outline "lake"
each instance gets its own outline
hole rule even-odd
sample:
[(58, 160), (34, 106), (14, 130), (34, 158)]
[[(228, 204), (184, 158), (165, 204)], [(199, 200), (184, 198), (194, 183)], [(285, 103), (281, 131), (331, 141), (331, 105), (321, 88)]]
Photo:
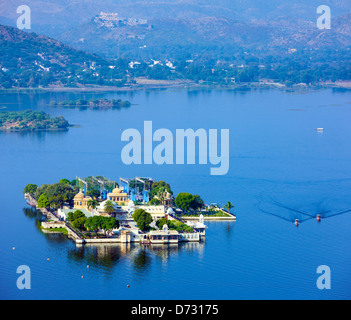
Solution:
[[(0, 93), (0, 107), (15, 111), (28, 109), (42, 110), (52, 115), (63, 115), (70, 123), (80, 125), (65, 132), (0, 133), (0, 195), (1, 199), (0, 248), (0, 299), (351, 299), (351, 211), (324, 219), (319, 223), (306, 215), (327, 212), (326, 216), (351, 209), (351, 91), (326, 89), (313, 91), (287, 92), (276, 90), (239, 91), (229, 90), (193, 90), (179, 89), (127, 92), (87, 93)], [(58, 182), (62, 178), (86, 177), (92, 175), (102, 175), (111, 179), (145, 176), (170, 183), (174, 193), (187, 192), (198, 194), (208, 203), (224, 204), (230, 200), (235, 206), (237, 222), (207, 222), (206, 241), (201, 243), (146, 247), (138, 245), (86, 245), (78, 248), (74, 242), (61, 234), (43, 234), (36, 224), (42, 218), (25, 204), (22, 191), (27, 183), (41, 184)], [(121, 160), (121, 151), (126, 142), (121, 142), (121, 133), (128, 128), (142, 129), (146, 120), (152, 121), (154, 129), (167, 128), (173, 132), (177, 129), (230, 129), (230, 171), (224, 176), (210, 176), (210, 165), (125, 165)], [(133, 104), (128, 108), (104, 111), (55, 108), (49, 102), (93, 98), (128, 99)], [(28, 265), (31, 270), (31, 290), (19, 290), (16, 285), (17, 269), (21, 265)], [(317, 289), (317, 267), (325, 264), (331, 269), (331, 290)], [(295, 227), (293, 221), (297, 218), (302, 222), (299, 227)], [(323, 133), (317, 132), (315, 128), (325, 128)]]

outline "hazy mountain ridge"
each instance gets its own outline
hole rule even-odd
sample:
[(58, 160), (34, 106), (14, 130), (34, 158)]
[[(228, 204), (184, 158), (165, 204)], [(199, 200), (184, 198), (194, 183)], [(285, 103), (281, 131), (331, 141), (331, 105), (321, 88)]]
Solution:
[[(193, 19), (204, 17), (223, 16), (232, 19), (238, 19), (242, 21), (249, 21), (252, 19), (265, 19), (269, 20), (281, 16), (301, 18), (305, 20), (314, 21), (316, 18), (316, 9), (320, 4), (330, 5), (333, 17), (337, 17), (351, 11), (351, 2), (348, 0), (326, 0), (322, 3), (318, 0), (272, 0), (268, 1), (264, 0), (178, 0), (169, 1), (155, 0), (150, 1), (130, 0), (29, 0), (25, 3), (31, 8), (33, 26), (44, 25), (54, 27), (59, 27), (65, 25), (69, 28), (81, 24), (102, 11), (109, 12), (117, 12), (122, 16), (134, 16), (137, 18), (146, 18)], [(24, 3), (20, 0), (12, 0), (0, 3), (0, 18), (5, 17), (13, 20), (13, 25), (15, 25), (18, 15), (16, 12), (17, 7)]]
[[(221, 85), (256, 83), (262, 81), (276, 81), (285, 83), (290, 86), (298, 83), (317, 84), (327, 81), (347, 80), (351, 79), (351, 51), (346, 49), (338, 50), (323, 49), (317, 50), (277, 50), (264, 54), (256, 48), (245, 51), (239, 46), (236, 51), (233, 47), (225, 51), (219, 46), (209, 46), (200, 36), (192, 48), (201, 49), (198, 44), (203, 41), (204, 50), (200, 53), (197, 49), (193, 59), (189, 59), (189, 53), (172, 59), (153, 60), (147, 57), (137, 62), (131, 57), (107, 60), (102, 58), (95, 54), (91, 54), (71, 48), (64, 44), (51, 38), (33, 33), (22, 31), (12, 27), (0, 25), (0, 87), (4, 88), (39, 87), (61, 87), (112, 86), (138, 86), (138, 79), (171, 80), (191, 82)], [(227, 20), (217, 19), (215, 21), (207, 20), (200, 22), (212, 25), (218, 23), (228, 26)], [(176, 55), (174, 43), (169, 48), (166, 43), (165, 55)], [(326, 32), (320, 34), (319, 37), (328, 37)], [(260, 28), (265, 33), (269, 34), (268, 29)], [(177, 18), (173, 24), (179, 25)], [(219, 53), (226, 55), (224, 60)], [(219, 38), (223, 30), (219, 29)], [(178, 30), (173, 30), (175, 36)], [(159, 42), (154, 38), (153, 43)], [(237, 21), (237, 25), (243, 24)]]
[[(113, 57), (121, 55), (133, 55), (137, 57), (170, 56), (174, 48), (182, 47), (182, 51), (194, 54), (199, 49), (195, 47), (228, 47), (261, 50), (285, 50), (289, 48), (301, 47), (318, 49), (323, 47), (342, 48), (350, 46), (351, 42), (350, 20), (351, 0), (326, 0), (322, 3), (330, 6), (332, 14), (332, 30), (318, 30), (316, 26), (317, 16), (316, 9), (321, 4), (319, 0), (216, 0), (176, 0), (172, 1), (156, 0), (28, 0), (26, 4), (32, 9), (32, 31), (50, 36), (78, 49)], [(118, 13), (120, 17), (127, 18), (147, 19), (151, 28), (145, 28), (138, 26), (125, 26), (115, 30), (100, 27), (92, 22), (93, 17), (102, 11)], [(18, 15), (15, 9), (22, 4), (21, 0), (13, 0), (0, 3), (0, 23), (9, 24), (15, 27)], [(219, 50), (216, 54), (222, 54)]]
[(180, 46), (186, 48), (194, 45), (207, 46), (216, 46), (239, 47), (258, 50), (287, 50), (291, 48), (310, 48), (315, 49), (328, 47), (332, 49), (343, 48), (351, 46), (351, 33), (350, 22), (351, 14), (347, 14), (333, 20), (332, 30), (319, 30), (314, 22), (284, 16), (278, 17), (273, 20), (259, 19), (253, 19), (249, 22), (244, 22), (237, 19), (233, 19), (222, 16), (210, 17), (204, 17), (193, 19), (166, 18), (148, 19), (148, 27), (132, 26), (127, 26), (111, 29), (106, 27), (102, 28), (92, 21), (87, 22), (60, 35), (60, 40), (82, 50), (94, 52), (112, 57), (117, 55), (117, 46), (121, 46), (123, 54), (131, 55), (140, 48), (145, 47), (144, 52), (166, 51), (162, 47), (168, 48)]

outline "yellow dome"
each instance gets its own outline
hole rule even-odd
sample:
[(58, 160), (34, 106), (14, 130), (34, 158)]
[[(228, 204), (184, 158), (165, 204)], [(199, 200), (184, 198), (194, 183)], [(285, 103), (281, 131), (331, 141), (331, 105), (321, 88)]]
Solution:
[(115, 189), (114, 188), (112, 192), (113, 194), (120, 193), (121, 193), (121, 188), (120, 190), (117, 186)]
[(77, 200), (84, 199), (85, 196), (83, 192), (80, 190), (78, 194), (75, 195), (74, 200)]

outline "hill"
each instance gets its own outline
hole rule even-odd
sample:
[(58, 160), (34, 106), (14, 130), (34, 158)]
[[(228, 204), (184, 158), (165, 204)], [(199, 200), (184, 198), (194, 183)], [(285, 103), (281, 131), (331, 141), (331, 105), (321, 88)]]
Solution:
[[(32, 31), (45, 34), (77, 49), (113, 58), (124, 56), (137, 59), (148, 59), (173, 58), (205, 52), (221, 58), (239, 49), (248, 50), (262, 50), (261, 54), (267, 53), (275, 55), (292, 48), (316, 50), (321, 48), (340, 49), (351, 46), (350, 18), (351, 4), (350, 0), (325, 0), (322, 4), (330, 6), (332, 14), (332, 29), (325, 31), (317, 29), (316, 24), (317, 16), (316, 9), (322, 3), (318, 0), (184, 0), (75, 0), (38, 0), (30, 2), (32, 17)], [(19, 0), (0, 2), (0, 23), (15, 26), (17, 17), (16, 8), (23, 3)], [(121, 19), (132, 20), (147, 20), (146, 24), (121, 23), (116, 26), (95, 21), (101, 12), (116, 13)]]
[(50, 84), (63, 85), (69, 86), (71, 82), (82, 73), (86, 74), (85, 79), (85, 83), (97, 83), (97, 77), (93, 75), (98, 70), (108, 65), (108, 63), (97, 55), (88, 53), (74, 49), (58, 41), (51, 38), (33, 33), (25, 32), (9, 26), (0, 25), (0, 81), (3, 87), (19, 86), (20, 87), (28, 87), (46, 86)]
[[(200, 18), (196, 20), (174, 21), (167, 35), (167, 39), (163, 37), (164, 33), (154, 33), (145, 20), (131, 19), (124, 20), (117, 25), (111, 24), (99, 26), (97, 34), (92, 34), (91, 40), (99, 47), (103, 41), (112, 45), (111, 50), (125, 49), (123, 58), (106, 60), (97, 55), (74, 49), (52, 38), (19, 30), (12, 27), (0, 25), (0, 88), (76, 87), (107, 86), (120, 86), (137, 87), (171, 85), (187, 82), (203, 84), (232, 85), (263, 82), (264, 83), (278, 82), (290, 85), (302, 83), (309, 84), (319, 84), (324, 82), (351, 79), (351, 50), (347, 47), (334, 47), (335, 43), (349, 41), (350, 26), (345, 26), (346, 17), (340, 17), (341, 21), (340, 25), (334, 24), (338, 33), (334, 35), (328, 31), (318, 32), (314, 36), (309, 33), (290, 38), (282, 31), (278, 31), (269, 24), (258, 22), (260, 28), (248, 29), (246, 23), (235, 21), (229, 25), (226, 18)], [(151, 33), (143, 39), (158, 44), (153, 47), (113, 46), (117, 39), (110, 38), (115, 32), (120, 35), (119, 28), (137, 28)], [(198, 29), (197, 33), (189, 33), (189, 25)], [(95, 28), (101, 21), (95, 19), (90, 22)], [(124, 33), (126, 41), (137, 41)], [(169, 20), (159, 19), (160, 23), (169, 24)], [(153, 60), (149, 57), (161, 56), (161, 60)], [(273, 33), (277, 37), (275, 41), (270, 41)], [(291, 49), (290, 44), (302, 44)], [(237, 33), (232, 33), (228, 30), (241, 30)], [(140, 61), (133, 60), (139, 54)], [(216, 29), (210, 34), (207, 30)], [(179, 27), (183, 33), (179, 35)], [(86, 27), (88, 36), (90, 31)], [(225, 42), (228, 38), (233, 40)]]
[[(164, 18), (143, 19), (148, 23), (132, 25), (118, 23), (112, 24), (106, 17), (105, 23), (101, 23), (101, 16), (97, 15), (90, 20), (77, 27), (65, 32), (59, 36), (62, 41), (80, 49), (98, 53), (107, 57), (114, 57), (124, 55), (138, 59), (153, 58), (157, 59), (166, 58), (175, 58), (185, 53), (196, 54), (203, 51), (222, 58), (239, 49), (261, 51), (262, 54), (275, 54), (293, 48), (314, 50), (323, 48), (336, 49), (343, 49), (351, 46), (350, 13), (334, 19), (332, 30), (319, 30), (316, 26), (316, 22), (307, 21), (300, 18), (290, 17), (277, 17), (271, 20), (267, 19), (256, 19), (245, 21), (221, 16), (201, 17), (192, 19)], [(132, 17), (119, 17), (117, 19), (126, 20)]]

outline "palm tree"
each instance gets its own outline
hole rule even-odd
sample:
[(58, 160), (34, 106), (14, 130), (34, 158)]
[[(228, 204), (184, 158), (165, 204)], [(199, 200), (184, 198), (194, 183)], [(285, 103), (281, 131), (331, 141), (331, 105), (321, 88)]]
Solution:
[(95, 209), (98, 205), (98, 201), (95, 199), (90, 199), (89, 201), (88, 199), (87, 205), (88, 209)]
[(167, 192), (166, 188), (162, 187), (160, 187), (159, 190), (158, 190), (156, 195), (161, 204), (164, 204), (164, 202)]
[(113, 202), (109, 200), (107, 200), (104, 205), (104, 211), (109, 214), (110, 214), (115, 211), (115, 207)]
[(234, 206), (229, 200), (224, 207), (224, 208), (228, 210), (229, 214), (230, 213), (230, 209), (234, 207)]

